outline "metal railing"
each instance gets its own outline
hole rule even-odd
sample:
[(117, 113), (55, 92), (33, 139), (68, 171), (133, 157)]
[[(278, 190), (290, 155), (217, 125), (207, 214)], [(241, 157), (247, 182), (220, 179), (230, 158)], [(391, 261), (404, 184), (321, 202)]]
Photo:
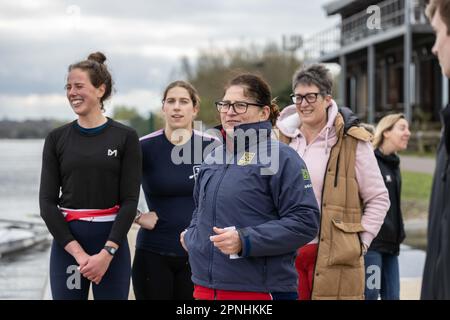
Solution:
[(424, 12), (426, 4), (425, 0), (387, 0), (376, 4), (380, 19), (373, 24), (369, 21), (374, 13), (368, 13), (364, 10), (344, 19), (338, 24), (330, 28), (320, 32), (305, 40), (303, 52), (306, 60), (313, 60), (330, 53), (338, 51), (341, 48), (375, 35), (400, 26), (403, 26), (405, 22), (405, 1), (411, 1), (410, 8), (410, 24), (429, 24), (425, 16)]

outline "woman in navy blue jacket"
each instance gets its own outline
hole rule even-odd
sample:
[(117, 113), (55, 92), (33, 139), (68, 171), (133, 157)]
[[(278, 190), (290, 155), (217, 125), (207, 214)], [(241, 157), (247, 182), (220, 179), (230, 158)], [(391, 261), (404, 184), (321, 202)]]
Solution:
[(179, 243), (179, 233), (189, 225), (194, 207), (194, 201), (192, 197), (196, 172), (203, 160), (203, 151), (215, 140), (193, 129), (192, 124), (199, 110), (200, 100), (196, 89), (189, 83), (182, 81), (175, 81), (168, 85), (163, 94), (162, 109), (165, 120), (165, 128), (140, 138), (140, 142), (143, 156), (142, 185), (148, 209), (136, 218), (136, 222), (141, 226), (137, 236), (136, 247), (132, 276), (135, 295), (137, 300), (181, 300), (192, 299), (193, 287), (187, 254)]
[(184, 248), (188, 251), (194, 285), (194, 299), (297, 299), (297, 275), (294, 264), (297, 248), (309, 242), (317, 235), (319, 212), (306, 166), (297, 153), (286, 145), (271, 138), (271, 129), (278, 115), (278, 108), (271, 98), (270, 88), (264, 80), (255, 75), (243, 74), (233, 79), (226, 88), (224, 98), (216, 103), (220, 115), (225, 143), (215, 149), (205, 160), (201, 167), (194, 191), (195, 208), (190, 227), (179, 235)]

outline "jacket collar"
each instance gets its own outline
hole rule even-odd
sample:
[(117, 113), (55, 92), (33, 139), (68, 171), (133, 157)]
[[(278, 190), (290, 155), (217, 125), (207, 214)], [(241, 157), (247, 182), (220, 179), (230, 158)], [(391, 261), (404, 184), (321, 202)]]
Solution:
[[(221, 124), (215, 128), (221, 131), (225, 144), (226, 148), (230, 152), (232, 148), (234, 154), (247, 150), (252, 146), (258, 144), (266, 142), (270, 140), (272, 129), (272, 125), (270, 121), (260, 121), (262, 122), (247, 123), (239, 125), (234, 128), (233, 139), (231, 143), (230, 138), (226, 133)], [(241, 141), (242, 140), (246, 141), (243, 145)]]
[(441, 118), (443, 126), (443, 138), (445, 145), (447, 153), (447, 155), (450, 155), (450, 105), (449, 103), (441, 112)]
[(374, 152), (376, 157), (380, 160), (385, 163), (389, 166), (393, 168), (398, 168), (400, 163), (400, 160), (397, 154), (393, 153), (389, 155), (385, 155), (377, 148)]

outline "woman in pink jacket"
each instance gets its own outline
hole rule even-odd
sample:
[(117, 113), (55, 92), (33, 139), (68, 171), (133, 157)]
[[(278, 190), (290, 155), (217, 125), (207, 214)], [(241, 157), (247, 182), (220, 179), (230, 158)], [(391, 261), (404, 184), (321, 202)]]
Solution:
[[(283, 141), (295, 149), (305, 162), (309, 170), (316, 199), (322, 213), (323, 207), (323, 192), (327, 166), (333, 147), (337, 144), (339, 137), (336, 133), (335, 123), (338, 115), (343, 117), (346, 129), (358, 125), (358, 120), (348, 108), (338, 108), (331, 95), (332, 85), (332, 78), (329, 70), (322, 65), (316, 64), (297, 72), (293, 78), (293, 92), (291, 96), (294, 103), (283, 110), (277, 123)], [(370, 142), (358, 141), (356, 148), (356, 178), (363, 210), (361, 224), (365, 231), (359, 233), (363, 253), (365, 253), (381, 227), (390, 204), (387, 190), (385, 186)], [(314, 272), (317, 256), (319, 239), (317, 236), (313, 241), (299, 249), (295, 264), (299, 275), (299, 300), (310, 300), (313, 287)]]

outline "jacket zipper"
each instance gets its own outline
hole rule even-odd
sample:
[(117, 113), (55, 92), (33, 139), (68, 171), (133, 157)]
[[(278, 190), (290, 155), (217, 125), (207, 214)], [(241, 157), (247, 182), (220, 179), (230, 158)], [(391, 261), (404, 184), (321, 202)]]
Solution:
[(314, 291), (314, 284), (316, 269), (317, 263), (319, 256), (319, 251), (321, 239), (321, 228), (323, 216), (323, 200), (324, 190), (326, 182), (326, 178), (328, 170), (328, 167), (330, 163), (331, 154), (331, 150), (330, 153), (330, 157), (328, 158), (325, 172), (323, 181), (323, 185), (321, 195), (321, 204), (320, 219), (318, 237), (319, 237), (318, 241), (317, 254), (316, 259), (314, 264), (312, 281), (311, 292), (311, 299)]
[[(223, 179), (229, 166), (229, 164), (227, 164), (217, 184), (216, 188), (214, 192), (212, 207), (213, 207), (213, 226), (216, 226), (216, 199), (218, 191), (218, 190)], [(211, 285), (212, 283), (212, 270), (214, 251), (214, 246), (211, 242), (210, 245), (210, 254), (209, 273), (209, 281)]]
[(338, 180), (339, 169), (340, 153), (339, 153), (337, 158), (336, 165), (336, 172), (334, 182), (334, 186), (336, 189)]

